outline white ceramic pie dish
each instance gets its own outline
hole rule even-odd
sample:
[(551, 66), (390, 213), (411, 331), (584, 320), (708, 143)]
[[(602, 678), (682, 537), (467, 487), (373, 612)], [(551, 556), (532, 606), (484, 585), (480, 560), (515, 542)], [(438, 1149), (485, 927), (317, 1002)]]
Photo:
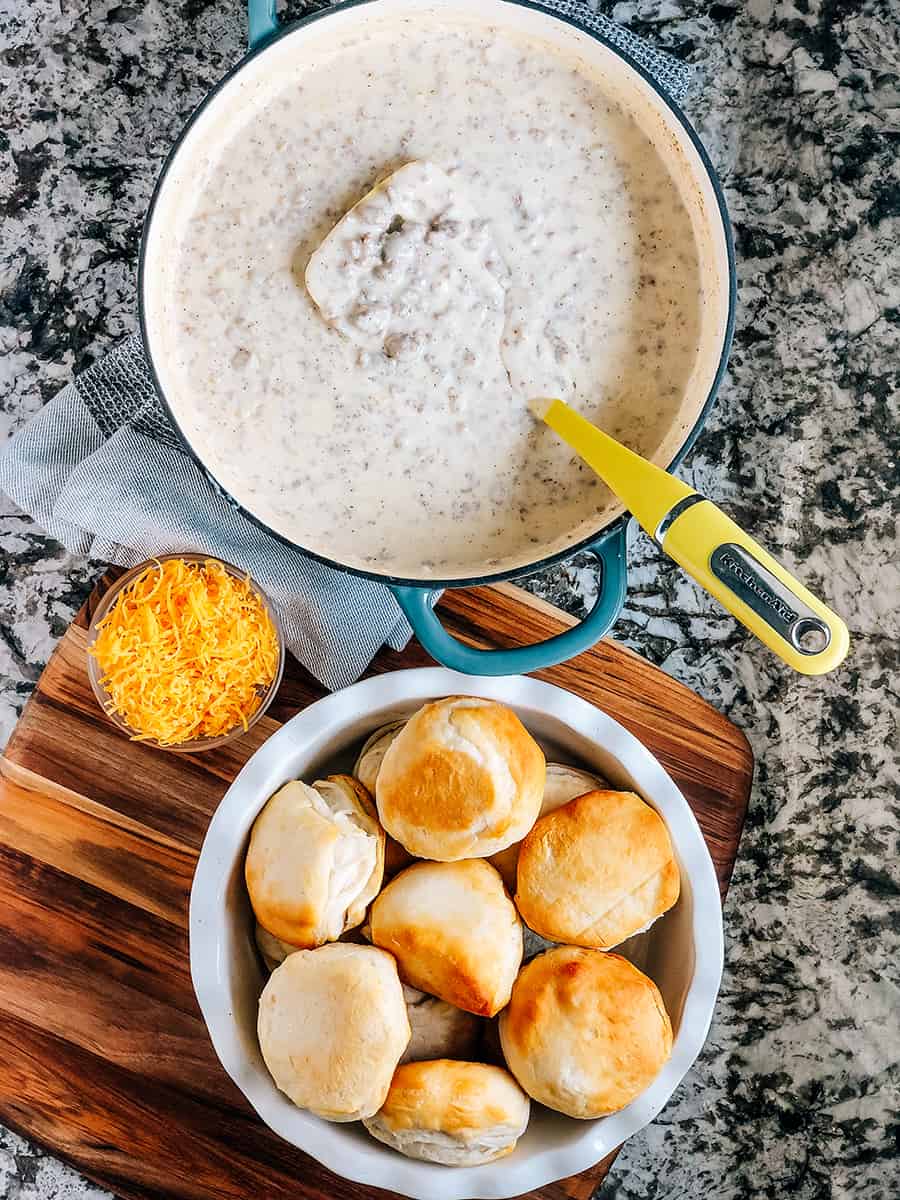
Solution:
[[(425, 1200), (452, 1200), (511, 1197), (587, 1169), (655, 1118), (697, 1057), (709, 1028), (723, 967), (723, 936), (720, 901), (714, 869), (700, 829), (682, 794), (654, 757), (629, 732), (591, 704), (553, 685), (525, 677), (485, 678), (464, 676), (441, 668), (423, 668), (380, 675), (322, 699), (291, 720), (257, 751), (228, 790), (210, 823), (194, 877), (190, 907), (190, 959), (193, 984), (213, 1045), (223, 1066), (268, 1127), (343, 1177)], [(407, 1159), (371, 1138), (359, 1124), (331, 1124), (299, 1109), (277, 1090), (263, 1063), (256, 1038), (257, 1001), (265, 979), (253, 941), (253, 919), (243, 881), (243, 861), (250, 827), (265, 801), (285, 780), (301, 777), (311, 780), (327, 770), (350, 770), (359, 744), (375, 727), (410, 713), (428, 700), (455, 693), (493, 698), (512, 707), (552, 758), (597, 769), (615, 785), (634, 790), (661, 813), (668, 825), (682, 874), (682, 894), (676, 906), (643, 935), (637, 949), (641, 966), (659, 985), (676, 1031), (672, 1056), (650, 1088), (622, 1111), (599, 1120), (579, 1122), (533, 1104), (531, 1124), (512, 1155), (491, 1164), (467, 1168), (448, 1168)]]

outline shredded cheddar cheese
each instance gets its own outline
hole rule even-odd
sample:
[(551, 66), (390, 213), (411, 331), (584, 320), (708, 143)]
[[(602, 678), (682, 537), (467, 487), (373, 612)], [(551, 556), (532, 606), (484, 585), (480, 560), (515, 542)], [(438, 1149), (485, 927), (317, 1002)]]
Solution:
[(111, 697), (107, 708), (127, 724), (136, 740), (152, 739), (165, 746), (220, 736), (240, 726), (246, 729), (277, 669), (279, 653), (278, 635), (268, 612), (247, 579), (236, 578), (215, 561), (193, 562), (174, 559), (152, 564), (125, 588), (98, 626), (98, 635), (91, 649), (102, 672), (101, 682)]

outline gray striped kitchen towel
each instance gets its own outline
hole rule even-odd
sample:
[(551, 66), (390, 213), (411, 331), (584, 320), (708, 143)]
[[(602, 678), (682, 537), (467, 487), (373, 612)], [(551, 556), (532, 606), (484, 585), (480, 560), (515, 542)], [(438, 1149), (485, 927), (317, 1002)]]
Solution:
[[(290, 650), (311, 673), (331, 690), (357, 680), (383, 643), (400, 650), (411, 632), (387, 587), (334, 570), (297, 552), (260, 530), (222, 497), (182, 447), (157, 397), (138, 336), (134, 334), (67, 386), (0, 450), (0, 489), (71, 552), (129, 567), (162, 553), (193, 551), (217, 555), (248, 571), (275, 603)], [(676, 101), (684, 98), (692, 70), (576, 0), (554, 0), (546, 6), (599, 32), (641, 64)]]

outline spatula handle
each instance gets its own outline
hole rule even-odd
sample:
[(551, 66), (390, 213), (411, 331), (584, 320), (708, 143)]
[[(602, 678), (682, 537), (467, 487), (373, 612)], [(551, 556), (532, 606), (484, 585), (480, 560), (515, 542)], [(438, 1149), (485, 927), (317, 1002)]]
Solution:
[(653, 532), (659, 546), (772, 650), (801, 674), (820, 675), (837, 667), (849, 651), (849, 636), (846, 624), (716, 506), (695, 492), (681, 500)]

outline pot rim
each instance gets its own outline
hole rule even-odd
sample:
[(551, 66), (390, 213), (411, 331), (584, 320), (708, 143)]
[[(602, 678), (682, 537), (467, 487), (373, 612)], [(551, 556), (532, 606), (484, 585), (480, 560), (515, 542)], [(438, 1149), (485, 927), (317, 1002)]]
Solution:
[[(627, 511), (572, 545), (519, 568), (451, 580), (411, 578), (375, 572), (344, 564), (305, 547), (274, 530), (230, 494), (196, 452), (181, 427), (169, 403), (156, 370), (148, 332), (144, 299), (147, 270), (147, 248), (152, 220), (167, 177), (185, 139), (201, 114), (244, 68), (284, 38), (311, 24), (339, 12), (374, 3), (378, 0), (345, 0), (281, 25), (277, 32), (247, 52), (207, 93), (192, 112), (161, 165), (143, 223), (138, 262), (138, 310), (140, 334), (153, 385), (181, 445), (217, 493), (236, 512), (283, 545), (337, 571), (383, 584), (432, 590), (484, 585), (529, 576), (562, 562), (608, 538), (623, 533), (631, 515)], [(680, 465), (696, 443), (713, 406), (727, 366), (734, 333), (737, 283), (733, 236), (722, 184), (705, 148), (680, 106), (674, 101), (650, 73), (627, 52), (574, 17), (546, 8), (533, 0), (501, 0), (505, 3), (533, 10), (575, 28), (596, 41), (625, 62), (653, 90), (681, 126), (697, 154), (710, 183), (715, 198), (725, 244), (728, 273), (726, 321), (719, 360), (706, 398), (695, 422), (666, 469), (670, 473)]]

